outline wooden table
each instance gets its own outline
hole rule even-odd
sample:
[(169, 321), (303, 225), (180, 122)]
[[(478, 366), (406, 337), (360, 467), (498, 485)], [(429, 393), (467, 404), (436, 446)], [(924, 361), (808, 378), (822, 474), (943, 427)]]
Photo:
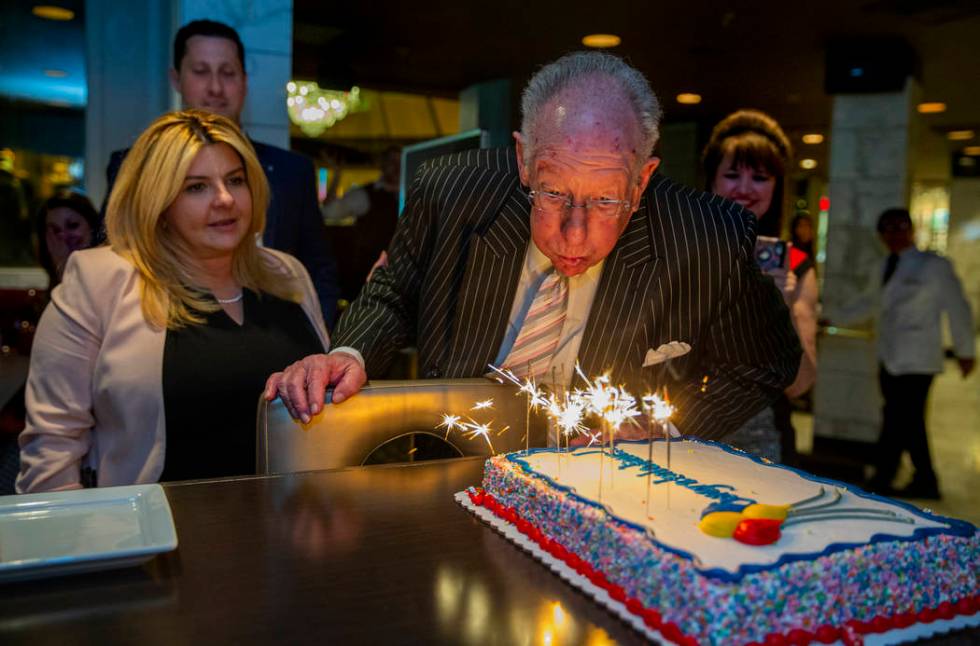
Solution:
[[(400, 466), (357, 468), (269, 477), (178, 483), (165, 486), (178, 531), (179, 549), (140, 568), (28, 583), (0, 586), (0, 644), (193, 644), (266, 643), (286, 644), (367, 643), (529, 644), (640, 643), (640, 636), (457, 505), (451, 495), (481, 480), (482, 457)], [(953, 635), (944, 643), (962, 643)]]
[(457, 505), (451, 494), (481, 481), (483, 457), (402, 466), (370, 467), (270, 477), (179, 483), (165, 486), (178, 532), (179, 549), (140, 568), (27, 583), (0, 586), (0, 645), (99, 644), (357, 643), (538, 644), (550, 630), (555, 643), (638, 643), (640, 636)]

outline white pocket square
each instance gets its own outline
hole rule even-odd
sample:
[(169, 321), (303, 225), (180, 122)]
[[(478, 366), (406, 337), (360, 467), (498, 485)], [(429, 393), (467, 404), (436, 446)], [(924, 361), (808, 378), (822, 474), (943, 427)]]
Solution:
[(686, 354), (691, 350), (691, 346), (684, 342), (672, 341), (662, 345), (655, 350), (651, 348), (647, 352), (643, 363), (643, 367), (647, 367), (662, 363)]

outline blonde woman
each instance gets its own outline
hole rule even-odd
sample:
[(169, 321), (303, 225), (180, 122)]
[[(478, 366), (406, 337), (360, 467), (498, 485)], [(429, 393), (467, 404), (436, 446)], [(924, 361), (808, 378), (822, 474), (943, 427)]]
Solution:
[(161, 116), (139, 138), (123, 163), (106, 211), (107, 246), (73, 253), (37, 329), (27, 389), (27, 426), (20, 437), (21, 468), (16, 487), (20, 492), (117, 485), (254, 473), (254, 419), (257, 399), (268, 375), (309, 354), (326, 351), (329, 342), (313, 287), (304, 267), (292, 256), (255, 245), (264, 227), (269, 187), (250, 143), (230, 120), (205, 112), (190, 110)]

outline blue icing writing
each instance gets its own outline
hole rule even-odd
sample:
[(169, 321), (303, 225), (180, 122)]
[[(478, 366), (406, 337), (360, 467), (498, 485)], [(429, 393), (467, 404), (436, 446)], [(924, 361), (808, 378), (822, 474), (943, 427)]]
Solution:
[[(652, 484), (661, 484), (670, 482), (688, 489), (707, 498), (719, 501), (719, 505), (734, 506), (740, 503), (744, 505), (755, 503), (754, 499), (746, 498), (730, 492), (735, 488), (725, 484), (701, 484), (696, 480), (676, 473), (660, 465), (616, 448), (611, 456), (620, 462), (619, 470), (638, 468), (637, 478), (649, 475), (659, 478)], [(571, 454), (576, 457), (599, 454), (603, 449), (592, 449), (594, 450), (576, 451)]]

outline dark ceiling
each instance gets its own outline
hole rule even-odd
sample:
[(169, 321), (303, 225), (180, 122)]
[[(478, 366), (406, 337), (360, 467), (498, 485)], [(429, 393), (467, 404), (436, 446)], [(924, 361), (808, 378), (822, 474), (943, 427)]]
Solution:
[[(735, 108), (751, 106), (769, 111), (792, 132), (828, 127), (832, 100), (824, 91), (824, 61), (828, 43), (841, 38), (899, 37), (910, 43), (920, 62), (917, 74), (927, 99), (947, 102), (947, 113), (930, 117), (930, 125), (939, 129), (979, 126), (980, 118), (980, 2), (973, 0), (826, 0), (822, 2), (764, 0), (621, 2), (543, 2), (507, 0), (477, 3), (464, 0), (381, 0), (330, 4), (309, 0), (294, 0), (294, 75), (342, 89), (353, 84), (376, 88), (453, 95), (466, 86), (489, 79), (511, 78), (516, 92), (534, 69), (567, 51), (581, 49), (580, 38), (587, 33), (604, 32), (622, 36), (622, 44), (614, 50), (645, 72), (664, 103), (666, 120), (710, 122)], [(699, 106), (681, 106), (673, 99), (678, 92), (696, 92), (704, 97)]]

